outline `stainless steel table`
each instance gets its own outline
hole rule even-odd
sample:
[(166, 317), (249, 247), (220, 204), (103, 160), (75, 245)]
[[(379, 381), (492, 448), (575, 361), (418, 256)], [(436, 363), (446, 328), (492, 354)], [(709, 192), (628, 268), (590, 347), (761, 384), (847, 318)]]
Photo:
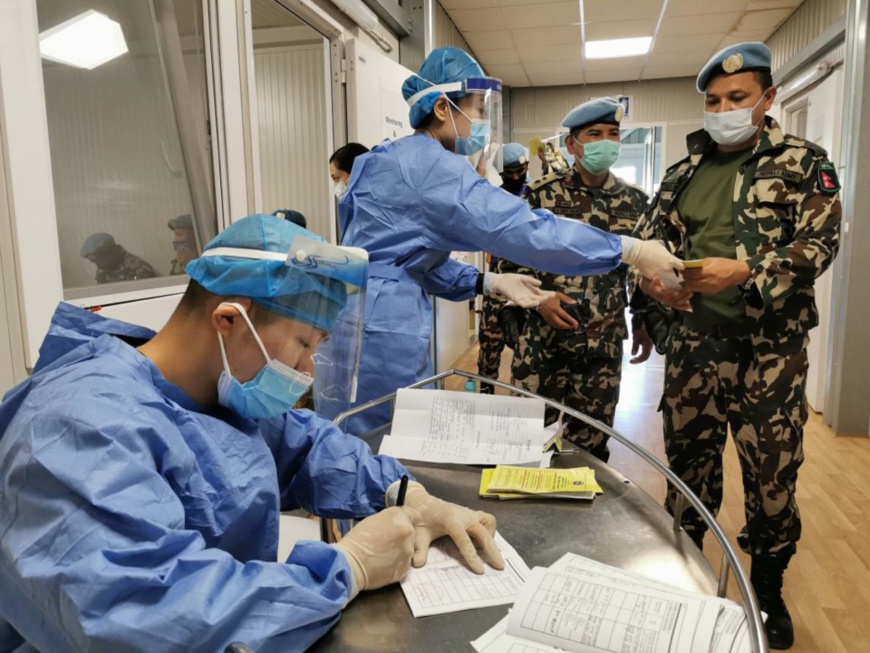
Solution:
[[(676, 513), (673, 517), (634, 484), (608, 466), (584, 452), (554, 458), (555, 467), (591, 466), (605, 493), (590, 503), (567, 500), (491, 500), (478, 498), (480, 468), (460, 466), (408, 466), (412, 473), (435, 496), (496, 515), (499, 531), (530, 566), (549, 566), (569, 551), (685, 589), (724, 596), (729, 567), (733, 571), (744, 602), (753, 653), (767, 653), (768, 648), (754, 591), (721, 527), (688, 486), (651, 453), (609, 427), (557, 402), (504, 383), (460, 370), (449, 370), (408, 387), (419, 388), (440, 384), (451, 375), (488, 383), (519, 395), (534, 398), (596, 428), (627, 447), (669, 480), (679, 492)], [(509, 605), (414, 619), (398, 584), (379, 591), (364, 593), (348, 606), (338, 624), (310, 650), (315, 651), (472, 651), (470, 644), (506, 614)], [(696, 509), (723, 550), (722, 569), (718, 580), (704, 557), (680, 528), (682, 511), (688, 504)], [(335, 417), (336, 422), (385, 402), (395, 402), (395, 392)], [(384, 429), (365, 438), (374, 450), (378, 448)]]
[[(430, 493), (441, 498), (494, 514), (498, 521), (498, 530), (518, 551), (529, 566), (549, 566), (567, 552), (572, 552), (624, 569), (649, 575), (672, 585), (709, 594), (716, 594), (717, 579), (704, 557), (683, 532), (675, 532), (672, 527), (673, 519), (644, 492), (616, 471), (586, 453), (559, 456), (553, 466), (564, 467), (589, 466), (595, 468), (596, 478), (605, 492), (590, 502), (563, 500), (520, 500), (502, 501), (478, 498), (481, 468), (453, 466), (408, 466), (410, 470)], [(506, 614), (509, 605), (414, 619), (398, 584), (380, 591), (364, 593), (348, 606), (338, 624), (310, 650), (315, 651), (474, 651), (469, 642), (481, 635)], [(370, 443), (376, 451), (381, 436), (372, 436)]]

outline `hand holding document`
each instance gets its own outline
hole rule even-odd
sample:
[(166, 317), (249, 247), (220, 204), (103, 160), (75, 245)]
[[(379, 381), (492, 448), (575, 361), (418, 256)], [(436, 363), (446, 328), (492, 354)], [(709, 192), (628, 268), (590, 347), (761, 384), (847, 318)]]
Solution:
[(465, 393), (436, 390), (400, 389), (397, 394), (396, 406), (391, 435), (384, 437), (379, 452), (401, 459), (437, 463), (476, 464), (530, 464), (546, 466), (549, 462), (551, 453), (543, 454), (542, 447), (548, 436), (544, 429), (544, 404), (533, 399), (496, 395)]
[(487, 566), (483, 575), (475, 574), (464, 564), (461, 554), (449, 538), (443, 538), (435, 542), (429, 551), (427, 565), (418, 569), (412, 567), (400, 584), (414, 616), (419, 617), (513, 603), (530, 572), (528, 567), (517, 552), (500, 534), (496, 533), (495, 541), (505, 561), (505, 568), (499, 571)]

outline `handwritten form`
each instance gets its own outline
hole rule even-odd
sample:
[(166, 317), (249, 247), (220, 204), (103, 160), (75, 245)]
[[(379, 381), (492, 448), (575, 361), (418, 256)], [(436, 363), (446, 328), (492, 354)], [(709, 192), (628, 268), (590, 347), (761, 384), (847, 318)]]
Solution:
[(544, 426), (544, 405), (539, 401), (526, 398), (435, 390), (399, 389), (391, 434), (384, 437), (379, 452), (401, 459), (440, 463), (471, 464), (534, 464), (543, 466), (549, 463), (550, 455), (542, 453), (542, 447), (548, 438)]
[(510, 615), (472, 644), (480, 653), (552, 653), (561, 650), (584, 652), (620, 651), (629, 652), (665, 652), (741, 653), (750, 651), (747, 625), (742, 607), (734, 602), (668, 587), (641, 576), (613, 568), (575, 554), (567, 554), (549, 569), (535, 569)]
[(449, 538), (443, 538), (435, 542), (430, 549), (426, 566), (418, 569), (412, 568), (401, 582), (401, 586), (414, 616), (419, 617), (513, 603), (530, 572), (528, 567), (516, 551), (500, 534), (496, 533), (495, 541), (505, 561), (505, 570), (498, 571), (485, 564), (485, 573), (481, 576), (467, 569), (457, 548)]

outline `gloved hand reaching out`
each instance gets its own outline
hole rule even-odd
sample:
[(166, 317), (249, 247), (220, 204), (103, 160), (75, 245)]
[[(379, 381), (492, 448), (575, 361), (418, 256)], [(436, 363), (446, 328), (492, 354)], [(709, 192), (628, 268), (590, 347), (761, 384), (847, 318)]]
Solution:
[(669, 252), (661, 241), (645, 241), (627, 236), (620, 236), (623, 248), (622, 257), (623, 262), (636, 268), (644, 277), (654, 280), (663, 277), (673, 277), (674, 270), (684, 270), (684, 263)]
[(515, 304), (525, 308), (533, 308), (550, 298), (554, 297), (555, 293), (551, 291), (543, 291), (539, 289), (541, 282), (530, 276), (512, 273), (499, 274), (487, 272), (484, 277), (484, 295), (500, 294)]
[[(420, 567), (426, 564), (429, 549), (431, 542), (445, 535), (449, 535), (472, 571), (479, 574), (484, 574), (484, 565), (477, 550), (481, 549), (492, 568), (504, 569), (505, 563), (493, 539), (496, 529), (496, 518), (489, 514), (481, 511), (477, 511), (432, 497), (420, 483), (410, 482), (408, 486), (404, 505), (419, 514), (419, 521), (414, 514), (414, 551), (412, 563), (414, 567)], [(397, 491), (398, 481), (387, 490), (387, 503), (394, 502)]]
[(363, 520), (355, 526), (335, 545), (346, 557), (353, 573), (355, 587), (348, 599), (353, 599), (358, 591), (377, 589), (401, 580), (408, 571), (414, 551), (415, 535), (414, 522), (419, 519), (414, 511), (393, 506)]

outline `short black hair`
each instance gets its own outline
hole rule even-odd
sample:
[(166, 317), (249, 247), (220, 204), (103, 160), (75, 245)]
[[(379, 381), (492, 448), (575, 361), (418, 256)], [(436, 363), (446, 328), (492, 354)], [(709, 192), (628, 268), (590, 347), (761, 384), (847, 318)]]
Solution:
[(334, 152), (329, 159), (329, 163), (333, 164), (340, 170), (348, 174), (352, 173), (352, 167), (355, 159), (362, 154), (369, 152), (369, 149), (360, 143), (352, 142), (341, 147)]
[(753, 71), (756, 79), (759, 83), (761, 85), (762, 91), (765, 91), (773, 86), (772, 74), (770, 70), (764, 69), (766, 70), (759, 70)]
[[(191, 279), (177, 307), (176, 311), (181, 314), (188, 315), (194, 314), (205, 309), (210, 301), (220, 297), (206, 289), (196, 281)], [(270, 323), (281, 316), (254, 303), (253, 302), (250, 314), (251, 321), (256, 325), (265, 325)]]

